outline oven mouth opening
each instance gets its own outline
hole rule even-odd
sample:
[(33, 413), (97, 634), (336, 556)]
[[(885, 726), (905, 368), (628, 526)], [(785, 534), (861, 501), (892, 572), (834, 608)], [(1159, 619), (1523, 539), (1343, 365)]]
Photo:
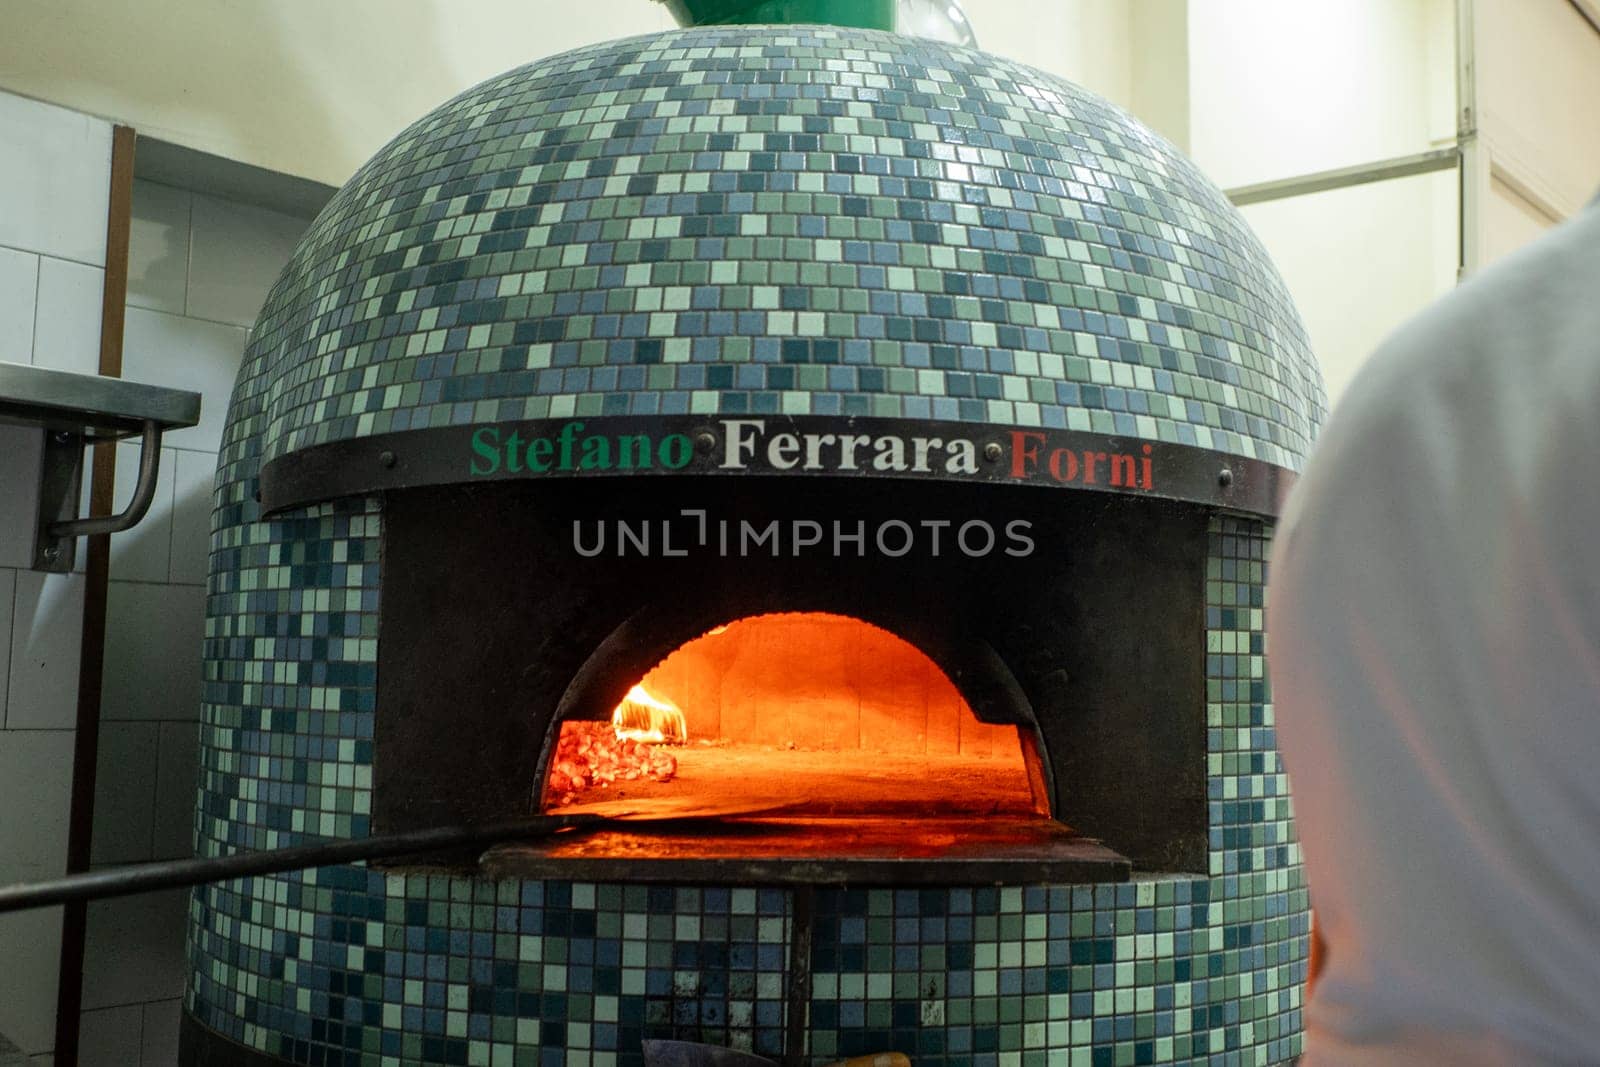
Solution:
[(546, 840), (500, 846), (482, 858), (490, 876), (585, 877), (672, 881), (705, 875), (708, 865), (764, 882), (849, 883), (1123, 880), (1129, 875), (1126, 859), (1052, 818), (1045, 760), (1033, 726), (982, 721), (952, 679), (923, 651), (890, 631), (851, 616), (813, 611), (767, 613), (730, 620), (684, 642), (637, 678), (612, 678), (603, 691), (625, 693), (613, 707), (573, 707), (547, 740), (532, 798), (538, 811), (592, 817), (596, 822)]
[[(1128, 872), (1206, 873), (1218, 801), (1208, 795), (1208, 773), (1216, 724), (1230, 724), (1245, 683), (1207, 681), (1207, 515), (1185, 505), (1086, 496), (1068, 508), (1054, 495), (1001, 487), (910, 487), (894, 494), (858, 482), (705, 480), (682, 484), (640, 478), (625, 496), (596, 483), (397, 491), (383, 503), (378, 663), (352, 676), (372, 681), (350, 704), (372, 710), (372, 830), (382, 833), (521, 817), (599, 801), (588, 794), (552, 807), (544, 792), (563, 724), (574, 720), (609, 729), (616, 706), (679, 648), (744, 620), (828, 612), (854, 633), (902, 640), (939, 668), (931, 681), (954, 687), (979, 724), (1021, 750), (1027, 785), (1008, 772), (978, 791), (983, 805), (898, 746), (931, 729), (892, 722), (861, 756), (834, 736), (791, 731), (753, 738), (735, 729), (736, 700), (719, 705), (717, 728), (694, 725), (706, 710), (693, 691), (661, 690), (684, 713), (688, 745), (664, 747), (676, 761), (700, 739), (796, 748), (761, 756), (812, 762), (818, 773), (860, 759), (868, 768), (832, 788), (795, 789), (800, 768), (738, 775), (741, 786), (713, 804), (686, 768), (655, 798), (603, 790), (616, 816), (582, 815), (583, 832), (560, 832), (544, 853), (525, 840), (525, 867), (498, 869), (509, 877), (731, 884), (797, 883), (807, 867), (825, 884), (891, 878), (844, 863), (863, 856), (923, 884), (1041, 884), (1118, 880)], [(846, 554), (811, 560), (781, 553), (575, 556), (571, 539), (574, 522), (680, 513), (687, 484), (697, 507), (760, 524), (831, 511), (870, 524), (901, 514), (1022, 516), (1043, 549), (1028, 559), (922, 554), (896, 560)], [(816, 720), (790, 713), (847, 686), (823, 655), (780, 641), (787, 682), (801, 688), (783, 700), (796, 731)], [(487, 875), (481, 852), (437, 856), (432, 865)], [(1106, 843), (1101, 866), (1066, 864), (1090, 838)], [(846, 837), (881, 831), (882, 846)], [(888, 686), (891, 707), (914, 702)], [(625, 810), (648, 799), (655, 814)], [(776, 809), (758, 794), (778, 789)]]

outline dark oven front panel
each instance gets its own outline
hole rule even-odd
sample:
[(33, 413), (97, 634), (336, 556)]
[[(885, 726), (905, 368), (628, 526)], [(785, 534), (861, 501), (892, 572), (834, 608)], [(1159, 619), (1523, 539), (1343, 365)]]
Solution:
[(391, 492), (384, 505), (373, 820), (377, 832), (518, 816), (538, 811), (562, 721), (605, 720), (646, 673), (687, 642), (733, 622), (776, 613), (819, 613), (866, 622), (912, 645), (948, 678), (976, 721), (1017, 733), (1045, 814), (1149, 870), (1204, 872), (1206, 855), (1204, 617), (1206, 513), (1195, 505), (1060, 490), (854, 481), (687, 478), (430, 488)]

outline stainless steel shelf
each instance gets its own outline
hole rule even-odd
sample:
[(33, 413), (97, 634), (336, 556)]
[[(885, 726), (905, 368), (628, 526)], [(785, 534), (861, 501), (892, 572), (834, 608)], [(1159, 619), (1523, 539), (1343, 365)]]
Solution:
[(42, 426), (48, 430), (70, 432), (91, 440), (115, 439), (142, 433), (147, 422), (155, 422), (162, 431), (193, 426), (199, 422), (201, 397), (196, 393), (99, 376), (66, 372), (0, 361), (0, 420)]

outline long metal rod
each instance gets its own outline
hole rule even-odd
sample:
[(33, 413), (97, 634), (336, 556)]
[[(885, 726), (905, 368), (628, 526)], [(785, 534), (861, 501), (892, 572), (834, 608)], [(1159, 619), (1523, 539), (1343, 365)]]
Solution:
[(1460, 147), (1452, 145), (1447, 147), (1381, 161), (1240, 187), (1225, 191), (1225, 195), (1237, 206), (1257, 203), (1446, 170), (1456, 166), (1460, 159)]
[(388, 858), (418, 856), (454, 849), (483, 846), (509, 840), (547, 837), (563, 831), (614, 821), (608, 817), (590, 814), (544, 815), (472, 826), (452, 826), (215, 857), (133, 864), (74, 874), (55, 879), (0, 887), (0, 914), (212, 883), (231, 879)]

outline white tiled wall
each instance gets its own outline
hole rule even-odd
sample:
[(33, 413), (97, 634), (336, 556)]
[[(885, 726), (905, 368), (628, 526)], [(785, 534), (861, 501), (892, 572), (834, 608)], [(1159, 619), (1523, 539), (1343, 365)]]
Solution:
[(104, 266), (107, 196), (111, 149), (110, 127), (106, 122), (76, 112), (0, 92), (0, 144), (7, 148), (0, 156), (0, 190), (5, 208), (0, 214), (0, 246), (96, 266)]
[(5, 724), (6, 730), (72, 730), (76, 719), (76, 693), (83, 614), (84, 578), (79, 574), (49, 574), (25, 569), (15, 574), (9, 676)]
[(192, 194), (160, 185), (141, 182), (137, 190), (138, 209), (131, 223), (128, 292), (129, 305), (176, 314), (184, 314), (187, 294)]
[(305, 228), (306, 222), (258, 208), (235, 204), (201, 195), (193, 197), (191, 255), (186, 312), (187, 316), (245, 327), (252, 326), (264, 298)]
[[(199, 391), (203, 396), (201, 425), (166, 436), (155, 502), (139, 526), (113, 538), (93, 860), (97, 865), (174, 858), (191, 854), (204, 608), (212, 481), (229, 396), (254, 316), (308, 221), (142, 181), (135, 184), (123, 377)], [(170, 1064), (175, 1043), (183, 973), (185, 893), (175, 892), (100, 903), (91, 910), (84, 996), (86, 1053), (92, 1022), (96, 1041), (121, 1058), (106, 1063)], [(119, 445), (118, 506), (132, 493), (137, 444)], [(130, 1008), (138, 1009), (139, 1027), (132, 1030)]]
[(39, 257), (31, 253), (0, 247), (0, 361), (27, 363), (32, 361), (32, 347), (37, 294)]
[(163, 440), (171, 448), (214, 453), (219, 449), (228, 400), (249, 332), (243, 327), (130, 306), (126, 313), (122, 377), (129, 380), (157, 384), (183, 383), (183, 387), (204, 395), (199, 425), (171, 432)]
[(37, 288), (33, 344), (35, 363), (57, 369), (89, 374), (98, 373), (100, 320), (104, 275), (103, 268), (45, 256), (40, 258)]
[[(141, 524), (113, 538), (93, 860), (96, 865), (186, 856), (191, 850), (205, 581), (212, 479), (229, 394), (255, 314), (307, 221), (141, 180), (135, 186), (123, 376), (202, 392), (202, 423), (165, 438), (155, 502)], [(0, 425), (0, 882), (55, 876), (64, 866), (84, 585), (82, 574), (46, 576), (27, 569), (34, 512), (26, 495), (39, 449), (30, 435)], [(103, 122), (0, 92), (0, 359), (93, 373), (97, 366), (111, 129)], [(169, 1067), (174, 1061), (183, 969), (184, 892), (169, 892), (95, 904), (89, 916), (81, 1063)], [(0, 1030), (29, 1054), (48, 1054), (52, 1044), (60, 913), (36, 912), (0, 919)], [(117, 507), (132, 494), (138, 445), (124, 442), (118, 451)]]
[[(25, 569), (31, 558), (40, 431), (0, 426), (0, 883), (59, 876), (65, 861), (84, 585), (82, 575), (45, 575)], [(110, 125), (63, 109), (0, 93), (0, 360), (93, 372), (97, 361), (111, 137)], [(0, 916), (0, 1031), (30, 1055), (52, 1047), (60, 928), (60, 909)]]

